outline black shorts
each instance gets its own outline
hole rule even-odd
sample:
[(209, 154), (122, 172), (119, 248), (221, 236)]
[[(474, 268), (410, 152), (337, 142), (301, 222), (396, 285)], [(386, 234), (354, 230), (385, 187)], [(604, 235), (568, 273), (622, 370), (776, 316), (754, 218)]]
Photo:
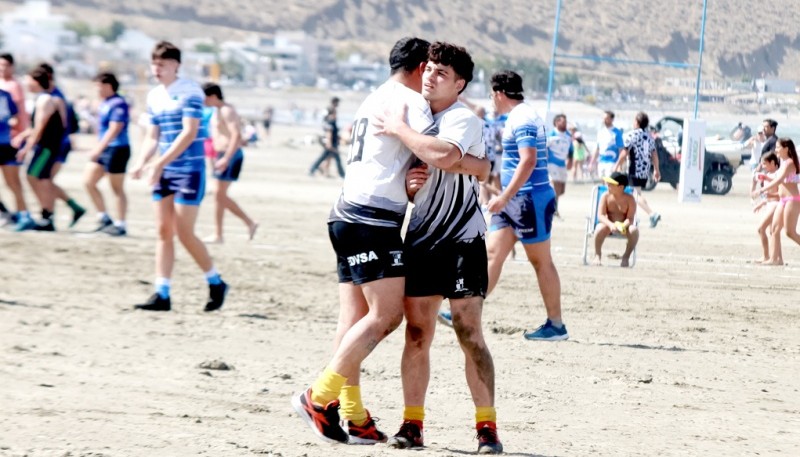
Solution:
[(382, 227), (336, 221), (329, 223), (329, 236), (337, 258), (338, 279), (340, 283), (351, 283), (358, 285), (385, 278), (398, 277), (405, 277), (406, 270), (403, 260), (403, 245), (400, 227)]
[(488, 268), (486, 244), (483, 238), (479, 237), (472, 240), (440, 244), (432, 249), (407, 246), (405, 251), (407, 267), (406, 282), (406, 295), (412, 297), (442, 296), (448, 298), (485, 297), (488, 286)]
[(647, 178), (638, 178), (631, 175), (630, 177), (630, 181), (629, 185), (632, 187), (637, 187), (642, 188), (646, 187), (648, 180)]
[(29, 175), (37, 179), (52, 179), (52, 170), (58, 158), (58, 146), (52, 145), (49, 147), (40, 145), (36, 145), (34, 148), (34, 152), (33, 157), (28, 167), (28, 175)]
[(18, 150), (9, 144), (0, 144), (0, 166), (18, 166), (21, 164), (17, 161), (16, 156)]
[(96, 162), (104, 167), (105, 171), (110, 174), (124, 174), (126, 171), (127, 165), (130, 158), (130, 147), (127, 145), (123, 146), (110, 146), (106, 148)]

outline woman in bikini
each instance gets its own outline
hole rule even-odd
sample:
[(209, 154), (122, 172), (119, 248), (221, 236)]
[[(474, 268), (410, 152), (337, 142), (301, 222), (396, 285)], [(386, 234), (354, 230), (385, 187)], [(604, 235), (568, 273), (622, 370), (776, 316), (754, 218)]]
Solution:
[[(780, 201), (780, 197), (777, 189), (773, 188), (768, 194), (761, 194), (764, 196), (753, 208), (753, 212), (759, 215), (760, 220), (757, 232), (761, 241), (763, 251), (763, 255), (761, 259), (755, 261), (755, 263), (764, 263), (770, 261), (769, 240), (774, 212)], [(768, 184), (774, 180), (780, 165), (780, 160), (775, 153), (771, 152), (764, 155), (761, 159), (760, 163), (762, 171), (754, 173), (754, 180), (764, 186)]]
[(772, 224), (772, 252), (769, 261), (763, 264), (768, 265), (783, 265), (782, 253), (780, 241), (780, 231), (785, 228), (786, 235), (800, 245), (800, 236), (797, 232), (797, 225), (800, 214), (800, 193), (798, 189), (800, 162), (794, 142), (787, 138), (780, 138), (776, 144), (776, 154), (783, 161), (774, 180), (759, 190), (753, 191), (753, 198), (763, 193), (768, 194), (771, 190), (778, 188), (780, 199), (779, 203), (774, 212)]

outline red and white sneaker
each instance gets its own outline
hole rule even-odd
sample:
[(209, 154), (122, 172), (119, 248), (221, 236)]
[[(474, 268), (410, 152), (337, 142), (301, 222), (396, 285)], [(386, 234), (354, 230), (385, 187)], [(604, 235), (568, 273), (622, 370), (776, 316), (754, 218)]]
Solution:
[(314, 433), (325, 442), (334, 443), (348, 443), (348, 433), (340, 426), (339, 405), (339, 399), (332, 401), (323, 407), (317, 406), (311, 401), (311, 388), (292, 397), (292, 405), (301, 418), (309, 425)]
[(349, 444), (354, 444), (369, 445), (379, 443), (384, 443), (387, 441), (387, 437), (384, 433), (377, 429), (376, 423), (367, 410), (367, 421), (363, 426), (358, 426), (351, 421), (347, 421), (347, 430), (349, 437)]

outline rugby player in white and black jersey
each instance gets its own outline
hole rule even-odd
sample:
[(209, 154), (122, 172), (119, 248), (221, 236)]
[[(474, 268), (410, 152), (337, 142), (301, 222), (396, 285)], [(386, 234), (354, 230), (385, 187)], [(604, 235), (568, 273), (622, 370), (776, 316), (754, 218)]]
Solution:
[[(347, 169), (342, 192), (329, 217), (329, 233), (337, 258), (339, 282), (340, 312), (333, 358), (311, 387), (292, 398), (293, 407), (319, 437), (325, 441), (370, 444), (386, 440), (362, 405), (359, 386), (359, 374), (361, 363), (381, 341), (402, 323), (406, 268), (404, 261), (401, 228), (408, 202), (405, 184), (406, 175), (414, 159), (410, 150), (397, 138), (376, 135), (376, 116), (394, 107), (407, 106), (407, 122), (417, 132), (427, 131), (434, 123), (427, 101), (420, 94), (429, 43), (418, 38), (404, 38), (397, 42), (391, 52), (389, 61), (392, 72), (390, 78), (367, 98), (356, 112)], [(437, 167), (448, 168), (460, 160), (460, 152), (449, 151), (424, 151), (420, 158)], [(347, 427), (346, 431), (339, 424), (339, 404)]]
[(402, 448), (421, 447), (423, 443), (424, 402), (430, 375), (430, 353), (439, 308), (446, 297), (450, 302), (454, 328), (466, 360), (466, 376), (476, 410), (475, 417), (480, 453), (502, 453), (502, 445), (497, 436), (494, 402), (494, 362), (482, 335), (481, 312), (488, 285), (487, 258), (485, 239), (486, 224), (480, 208), (478, 177), (484, 181), (490, 173), (490, 161), (484, 157), (483, 120), (457, 98), (472, 79), (473, 61), (465, 49), (448, 43), (436, 42), (431, 46), (423, 78), (422, 94), (429, 101), (436, 127), (432, 135), (422, 135), (404, 122), (401, 116), (388, 116), (383, 123), (384, 133), (400, 138), (420, 158), (426, 151), (455, 152), (462, 159), (457, 166), (444, 169), (433, 164), (420, 165), (431, 173), (422, 186), (417, 188), (421, 170), (416, 168), (409, 173), (409, 194), (414, 193), (414, 206), (405, 240), (406, 284), (406, 341), (401, 364), (405, 407), (403, 422), (399, 432), (389, 440), (392, 446)]

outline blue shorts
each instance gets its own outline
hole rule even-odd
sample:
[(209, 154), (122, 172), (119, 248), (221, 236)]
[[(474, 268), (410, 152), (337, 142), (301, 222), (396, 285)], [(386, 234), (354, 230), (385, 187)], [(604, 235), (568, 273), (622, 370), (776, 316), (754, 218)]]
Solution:
[[(224, 172), (220, 173), (215, 170), (213, 175), (215, 179), (223, 181), (238, 181), (242, 166), (244, 155), (242, 149), (240, 149), (235, 152), (228, 165), (228, 166)], [(217, 159), (221, 158), (225, 153), (220, 151), (217, 155)]]
[(548, 185), (529, 191), (521, 191), (514, 196), (500, 213), (492, 215), (489, 230), (496, 231), (507, 227), (511, 227), (520, 241), (524, 244), (529, 244), (543, 242), (550, 239), (553, 217), (556, 210), (556, 201), (554, 189)]
[(0, 144), (0, 166), (18, 166), (21, 164), (16, 159), (16, 155), (18, 150), (9, 144)]
[(64, 141), (61, 145), (59, 152), (56, 157), (55, 161), (62, 164), (66, 162), (68, 156), (72, 149), (71, 141)]
[(105, 169), (106, 173), (113, 174), (125, 174), (127, 166), (131, 154), (129, 145), (125, 145), (123, 146), (110, 146), (106, 148), (96, 162)]
[(198, 206), (203, 199), (205, 192), (205, 173), (204, 169), (187, 171), (180, 171), (165, 169), (163, 172), (159, 182), (153, 187), (153, 201), (159, 201), (166, 197), (174, 195), (174, 202), (181, 205)]

